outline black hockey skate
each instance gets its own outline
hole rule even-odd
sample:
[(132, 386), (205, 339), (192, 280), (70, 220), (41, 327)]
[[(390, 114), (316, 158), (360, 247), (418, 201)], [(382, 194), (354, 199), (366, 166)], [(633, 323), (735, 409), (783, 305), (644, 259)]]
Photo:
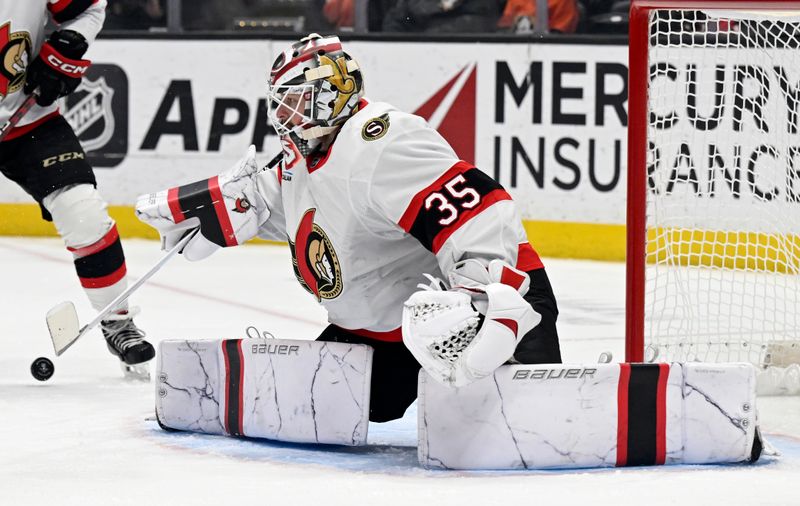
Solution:
[(145, 363), (155, 357), (155, 348), (144, 339), (145, 333), (135, 325), (131, 317), (126, 315), (120, 315), (112, 319), (102, 321), (101, 326), (109, 351), (120, 359), (123, 372), (125, 376), (134, 379), (149, 380), (149, 369)]

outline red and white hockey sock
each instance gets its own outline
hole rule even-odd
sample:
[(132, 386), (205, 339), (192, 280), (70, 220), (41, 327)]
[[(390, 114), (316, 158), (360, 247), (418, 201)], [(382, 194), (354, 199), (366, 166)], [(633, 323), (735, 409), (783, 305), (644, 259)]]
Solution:
[[(78, 248), (67, 247), (73, 255), (76, 271), (80, 281), (93, 307), (98, 311), (104, 308), (115, 298), (126, 289), (127, 283), (125, 257), (115, 223), (104, 236), (92, 244)], [(127, 309), (124, 304), (122, 310)]]

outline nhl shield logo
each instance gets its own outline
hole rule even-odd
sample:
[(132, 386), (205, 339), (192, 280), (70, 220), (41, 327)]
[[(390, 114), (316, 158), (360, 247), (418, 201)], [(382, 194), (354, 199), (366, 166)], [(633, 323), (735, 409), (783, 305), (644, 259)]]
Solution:
[(115, 120), (111, 107), (114, 91), (106, 82), (104, 76), (94, 80), (84, 79), (73, 95), (66, 108), (65, 118), (71, 125), (86, 151), (95, 151), (106, 145), (113, 136), (115, 131)]
[(128, 82), (127, 75), (121, 67), (111, 64), (95, 63), (87, 71), (80, 86), (76, 90), (61, 101), (62, 114), (72, 126), (86, 153), (88, 162), (95, 168), (108, 168), (117, 166), (126, 158), (128, 149)]

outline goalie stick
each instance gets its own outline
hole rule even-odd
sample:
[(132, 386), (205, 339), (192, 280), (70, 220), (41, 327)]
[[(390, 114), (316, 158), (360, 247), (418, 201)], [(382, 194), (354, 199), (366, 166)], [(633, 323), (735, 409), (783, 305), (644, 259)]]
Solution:
[(27, 113), (35, 103), (37, 96), (34, 92), (25, 99), (25, 100), (4, 124), (0, 128), (0, 141), (1, 143), (6, 136)]
[(180, 252), (197, 233), (200, 227), (191, 230), (146, 273), (112, 301), (89, 323), (80, 328), (78, 316), (74, 304), (70, 301), (63, 302), (55, 306), (48, 311), (46, 317), (47, 325), (54, 348), (56, 356), (60, 356), (80, 338), (95, 327), (141, 286), (170, 259), (176, 254)]

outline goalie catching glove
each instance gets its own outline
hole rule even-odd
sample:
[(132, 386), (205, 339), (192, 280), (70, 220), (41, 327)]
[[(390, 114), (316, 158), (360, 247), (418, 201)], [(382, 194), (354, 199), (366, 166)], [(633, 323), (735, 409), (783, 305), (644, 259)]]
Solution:
[(136, 215), (140, 220), (157, 229), (161, 237), (163, 249), (171, 249), (185, 234), (199, 226), (201, 231), (187, 244), (182, 253), (187, 259), (192, 261), (204, 259), (221, 247), (235, 246), (255, 237), (260, 226), (268, 220), (270, 213), (265, 201), (257, 190), (255, 179), (258, 169), (255, 159), (255, 147), (251, 145), (246, 155), (227, 172), (209, 179), (138, 197), (136, 205)]
[[(440, 282), (415, 293), (404, 303), (402, 328), (403, 342), (427, 373), (445, 385), (459, 388), (489, 375), (511, 358), (520, 339), (540, 323), (541, 317), (523, 297), (518, 288), (527, 290), (529, 283), (528, 276), (499, 260), (494, 260), (486, 267), (476, 259), (458, 263), (450, 277), (454, 290), (442, 290)], [(511, 275), (522, 284), (499, 282), (504, 272)], [(473, 301), (482, 311), (478, 312), (473, 305)]]

